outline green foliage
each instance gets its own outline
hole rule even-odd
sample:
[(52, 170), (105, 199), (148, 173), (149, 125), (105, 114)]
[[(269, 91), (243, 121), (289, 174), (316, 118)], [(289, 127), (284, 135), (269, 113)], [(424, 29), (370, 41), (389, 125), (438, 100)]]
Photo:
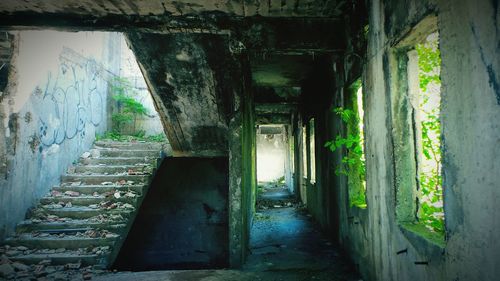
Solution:
[(153, 142), (166, 142), (166, 138), (164, 134), (159, 134), (155, 135), (152, 135), (145, 137), (145, 140)]
[(444, 234), (444, 218), (442, 186), (441, 165), (441, 151), (440, 147), (441, 143), (440, 102), (440, 97), (439, 88), (441, 84), (440, 77), (440, 68), (441, 60), (438, 45), (437, 35), (434, 40), (428, 40), (421, 44), (416, 44), (416, 50), (418, 54), (419, 76), (421, 99), (419, 107), (421, 123), (421, 140), (422, 144), (421, 149), (423, 158), (421, 162), (422, 166), (419, 176), (420, 198), (420, 202), (418, 216), (420, 222), (424, 224), (427, 228), (437, 233)]
[[(348, 152), (343, 157), (341, 161), (343, 165), (337, 167), (335, 173), (338, 175), (345, 175), (348, 177), (349, 185), (349, 192), (350, 204), (360, 207), (366, 207), (365, 182), (365, 162), (363, 148), (363, 141), (362, 134), (358, 127), (360, 120), (355, 105), (353, 110), (339, 107), (332, 110), (334, 111), (347, 126), (347, 134), (338, 134), (334, 140), (328, 141), (323, 145), (333, 152), (339, 149), (345, 148)], [(356, 95), (353, 95), (353, 101), (356, 101)], [(360, 88), (358, 86), (354, 88)]]
[(164, 134), (145, 136), (145, 132), (144, 131), (140, 131), (133, 135), (123, 135), (115, 131), (111, 131), (113, 132), (106, 132), (104, 135), (96, 134), (96, 141), (103, 140), (124, 141), (122, 142), (137, 141), (160, 142), (166, 142), (166, 138)]
[(139, 116), (147, 116), (148, 112), (144, 105), (130, 96), (136, 95), (136, 93), (128, 80), (124, 78), (118, 77), (111, 80), (111, 86), (112, 98), (116, 101), (117, 107), (117, 112), (112, 114), (113, 130), (119, 133), (123, 131), (125, 125), (129, 124), (133, 124), (133, 132), (136, 133), (136, 121)]
[(276, 183), (281, 185), (284, 184), (285, 184), (285, 177), (283, 176), (281, 177), (277, 179), (276, 178)]

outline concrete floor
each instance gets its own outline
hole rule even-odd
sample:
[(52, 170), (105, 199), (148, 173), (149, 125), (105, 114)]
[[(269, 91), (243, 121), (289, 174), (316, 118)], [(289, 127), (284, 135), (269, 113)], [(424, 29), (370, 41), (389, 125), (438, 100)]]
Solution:
[(129, 272), (110, 273), (97, 277), (92, 280), (127, 281), (137, 280), (152, 281), (185, 281), (198, 280), (209, 281), (213, 280), (272, 281), (284, 280), (291, 281), (308, 280), (351, 281), (362, 280), (351, 265), (326, 238), (318, 229), (310, 217), (300, 205), (289, 206), (288, 202), (292, 203), (289, 194), (285, 191), (270, 190), (271, 194), (260, 194), (267, 200), (275, 201), (277, 207), (266, 207), (257, 209), (253, 227), (251, 231), (251, 252), (245, 265), (241, 270), (201, 270), (179, 271)]

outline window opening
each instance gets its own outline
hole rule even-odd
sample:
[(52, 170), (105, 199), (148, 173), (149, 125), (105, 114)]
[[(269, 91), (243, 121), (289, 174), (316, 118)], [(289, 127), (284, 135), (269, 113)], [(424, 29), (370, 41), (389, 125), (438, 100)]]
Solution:
[(316, 165), (315, 158), (315, 133), (314, 131), (315, 121), (313, 117), (309, 122), (309, 143), (310, 151), (309, 149), (310, 155), (310, 183), (315, 185), (316, 181), (316, 170), (315, 163)]
[(425, 226), (433, 231), (440, 233), (444, 233), (444, 221), (443, 198), (441, 152), (441, 138), (440, 105), (441, 100), (440, 93), (441, 80), (440, 79), (440, 65), (441, 61), (439, 48), (438, 33), (436, 32), (429, 35), (425, 41), (415, 46), (418, 62), (419, 96), (418, 111), (415, 122), (419, 125), (420, 133), (417, 139), (418, 144), (417, 151), (419, 151), (417, 161), (418, 169), (419, 193), (418, 218)]

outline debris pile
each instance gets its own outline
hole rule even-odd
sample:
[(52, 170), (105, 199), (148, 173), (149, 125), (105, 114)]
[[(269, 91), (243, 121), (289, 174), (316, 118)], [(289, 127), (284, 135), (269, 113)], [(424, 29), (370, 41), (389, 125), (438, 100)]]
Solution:
[(127, 143), (100, 141), (89, 151), (82, 154), (79, 163), (68, 168), (67, 173), (61, 177), (61, 184), (53, 188), (45, 197), (41, 198), (38, 206), (28, 212), (28, 219), (18, 224), (15, 235), (7, 239), (4, 246), (0, 247), (0, 279), (39, 280), (88, 280), (112, 261), (125, 236), (128, 226), (132, 223), (130, 219), (141, 203), (156, 164), (156, 158), (164, 146), (159, 143)]

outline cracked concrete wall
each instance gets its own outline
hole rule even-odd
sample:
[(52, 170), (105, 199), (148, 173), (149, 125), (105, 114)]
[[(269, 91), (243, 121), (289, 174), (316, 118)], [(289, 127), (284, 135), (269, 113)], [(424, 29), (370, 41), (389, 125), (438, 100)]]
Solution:
[[(370, 27), (367, 60), (365, 68), (365, 110), (367, 210), (340, 205), (340, 242), (347, 249), (366, 280), (497, 280), (500, 275), (500, 242), (498, 234), (500, 230), (499, 184), (500, 156), (500, 94), (499, 90), (500, 68), (499, 24), (500, 10), (497, 1), (477, 0), (439, 1), (385, 1), (377, 0), (370, 3)], [(433, 14), (437, 15), (437, 26), (440, 33), (442, 100), (441, 116), (442, 120), (445, 222), (447, 240), (443, 248), (399, 227), (396, 216), (394, 152), (391, 135), (392, 122), (391, 97), (396, 94), (391, 85), (397, 77), (390, 66), (392, 47), (408, 35), (410, 30), (426, 17)], [(340, 200), (347, 200), (345, 187), (338, 190)]]
[(107, 129), (106, 112), (106, 102), (108, 90), (107, 79), (119, 69), (120, 60), (118, 34), (86, 33), (67, 33), (51, 31), (22, 31), (16, 33), (14, 52), (7, 88), (1, 101), (1, 144), (2, 174), (0, 180), (0, 242), (13, 232), (15, 224), (24, 219), (27, 209), (35, 204), (38, 199), (46, 194), (52, 186), (58, 183), (61, 175), (67, 167), (92, 145), (96, 133), (102, 133)]

